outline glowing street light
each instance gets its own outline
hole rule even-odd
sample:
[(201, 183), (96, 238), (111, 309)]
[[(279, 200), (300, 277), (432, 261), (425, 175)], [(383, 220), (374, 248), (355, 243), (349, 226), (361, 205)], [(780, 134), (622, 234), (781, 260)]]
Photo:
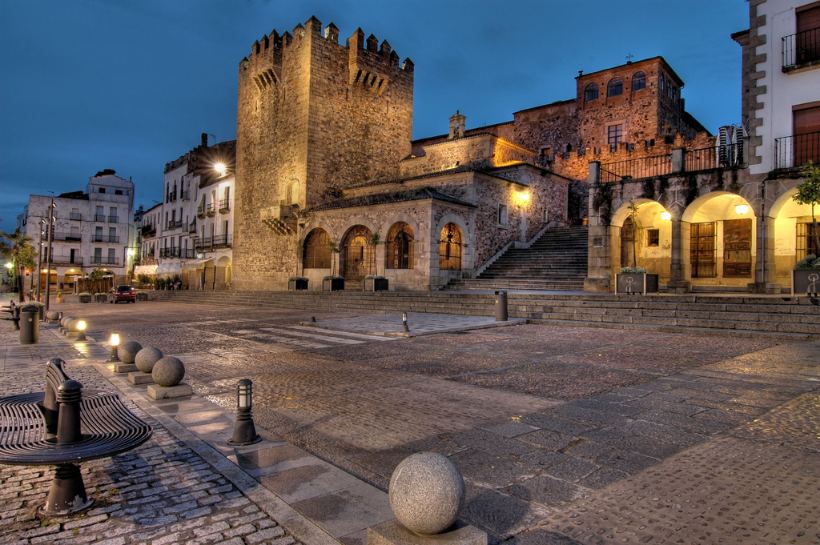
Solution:
[(671, 213), (667, 211), (663, 211), (660, 216), (663, 221), (670, 221), (672, 216), (671, 217)]
[(227, 167), (225, 163), (223, 162), (218, 162), (213, 165), (214, 170), (218, 173), (220, 177), (224, 177), (226, 175), (227, 171)]
[(749, 206), (745, 204), (739, 204), (735, 206), (735, 211), (737, 215), (744, 215), (748, 213), (749, 211)]
[(6, 269), (10, 270), (13, 268), (13, 264), (11, 261), (7, 261), (4, 266), (5, 266)]

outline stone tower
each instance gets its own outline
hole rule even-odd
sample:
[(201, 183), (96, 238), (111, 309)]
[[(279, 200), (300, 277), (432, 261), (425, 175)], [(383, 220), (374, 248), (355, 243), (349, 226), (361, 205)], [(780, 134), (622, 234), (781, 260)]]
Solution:
[(344, 45), (339, 45), (339, 31), (332, 23), (323, 30), (319, 20), (313, 17), (280, 36), (276, 31), (254, 42), (249, 56), (241, 60), (239, 70), (236, 170), (236, 202), (234, 240), (234, 286), (239, 289), (272, 289), (284, 287), (288, 277), (298, 273), (300, 236), (296, 216), (297, 212), (339, 197), (342, 188), (366, 180), (399, 175), (399, 161), (409, 154), (412, 131), (413, 63), (408, 58), (402, 63), (387, 41), (381, 42), (357, 29)]

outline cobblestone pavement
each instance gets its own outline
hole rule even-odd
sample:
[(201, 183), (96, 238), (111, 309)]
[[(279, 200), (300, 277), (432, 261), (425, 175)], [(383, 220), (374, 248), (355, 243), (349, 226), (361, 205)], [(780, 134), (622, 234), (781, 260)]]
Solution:
[[(297, 543), (282, 527), (188, 446), (171, 435), (157, 422), (132, 404), (128, 403), (131, 410), (154, 427), (153, 437), (138, 449), (112, 458), (92, 461), (81, 464), (87, 492), (95, 501), (93, 508), (80, 516), (48, 518), (36, 512), (44, 503), (53, 474), (52, 467), (0, 466), (0, 544), (69, 544), (92, 543), (101, 545), (186, 543), (191, 544), (220, 543), (235, 545), (273, 544), (288, 545)], [(77, 343), (72, 347), (45, 330), (38, 345), (19, 346), (16, 334), (8, 323), (0, 332), (0, 396), (43, 390), (45, 361), (56, 354), (78, 358), (68, 360), (67, 372), (87, 389), (113, 391), (112, 386), (82, 357), (88, 350), (86, 343)]]
[[(526, 325), (380, 342), (363, 338), (361, 343), (334, 342), (334, 338), (352, 338), (329, 330), (307, 338), (292, 333), (311, 313), (290, 309), (209, 308), (192, 304), (148, 303), (128, 307), (86, 306), (82, 309), (100, 315), (91, 325), (101, 335), (113, 329), (185, 359), (195, 391), (224, 406), (230, 406), (237, 377), (254, 379), (256, 424), (384, 489), (394, 466), (413, 451), (430, 450), (446, 453), (461, 467), (469, 487), (464, 518), (488, 531), (494, 541), (512, 540), (522, 543), (795, 543), (812, 542), (818, 525), (817, 404), (820, 346), (811, 342), (780, 344), (770, 339)], [(778, 519), (760, 531), (761, 512)], [(316, 317), (318, 323), (347, 317), (331, 314)]]

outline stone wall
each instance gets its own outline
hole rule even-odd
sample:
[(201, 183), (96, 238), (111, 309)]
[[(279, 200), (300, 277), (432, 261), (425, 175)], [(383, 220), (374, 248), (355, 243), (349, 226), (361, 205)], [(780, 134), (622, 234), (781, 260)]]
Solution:
[(500, 166), (516, 162), (524, 162), (535, 163), (536, 155), (530, 150), (499, 138), (489, 133), (479, 133), (474, 135), (442, 141), (434, 144), (425, 145), (422, 150), (416, 150), (422, 155), (405, 159), (401, 162), (400, 169), (401, 176), (415, 176), (434, 173), (465, 166), (472, 166), (478, 168)]

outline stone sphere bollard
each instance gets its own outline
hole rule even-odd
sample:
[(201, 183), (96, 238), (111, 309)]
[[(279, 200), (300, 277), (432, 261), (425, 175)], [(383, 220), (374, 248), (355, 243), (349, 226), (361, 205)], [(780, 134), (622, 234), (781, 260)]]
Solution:
[(134, 341), (129, 341), (120, 345), (118, 348), (117, 354), (120, 361), (125, 364), (133, 364), (137, 354), (142, 348), (141, 343)]
[(428, 535), (437, 534), (450, 527), (455, 521), (463, 505), (465, 493), (465, 485), (460, 471), (446, 456), (437, 453), (425, 452), (411, 455), (403, 460), (395, 469), (389, 482), (389, 502), (396, 519), (409, 530), (418, 534)]
[(49, 311), (47, 312), (46, 313), (46, 318), (51, 322), (60, 320), (62, 314), (58, 311)]
[(185, 374), (185, 370), (183, 362), (177, 358), (172, 356), (165, 356), (158, 360), (155, 364), (152, 371), (152, 378), (155, 383), (160, 386), (167, 387), (177, 386), (182, 380)]
[(139, 371), (146, 373), (151, 373), (157, 361), (159, 361), (163, 356), (162, 351), (154, 347), (145, 347), (138, 352), (135, 358), (135, 363)]
[(71, 332), (76, 330), (76, 324), (79, 320), (76, 318), (72, 317), (67, 320), (65, 328), (67, 332)]

